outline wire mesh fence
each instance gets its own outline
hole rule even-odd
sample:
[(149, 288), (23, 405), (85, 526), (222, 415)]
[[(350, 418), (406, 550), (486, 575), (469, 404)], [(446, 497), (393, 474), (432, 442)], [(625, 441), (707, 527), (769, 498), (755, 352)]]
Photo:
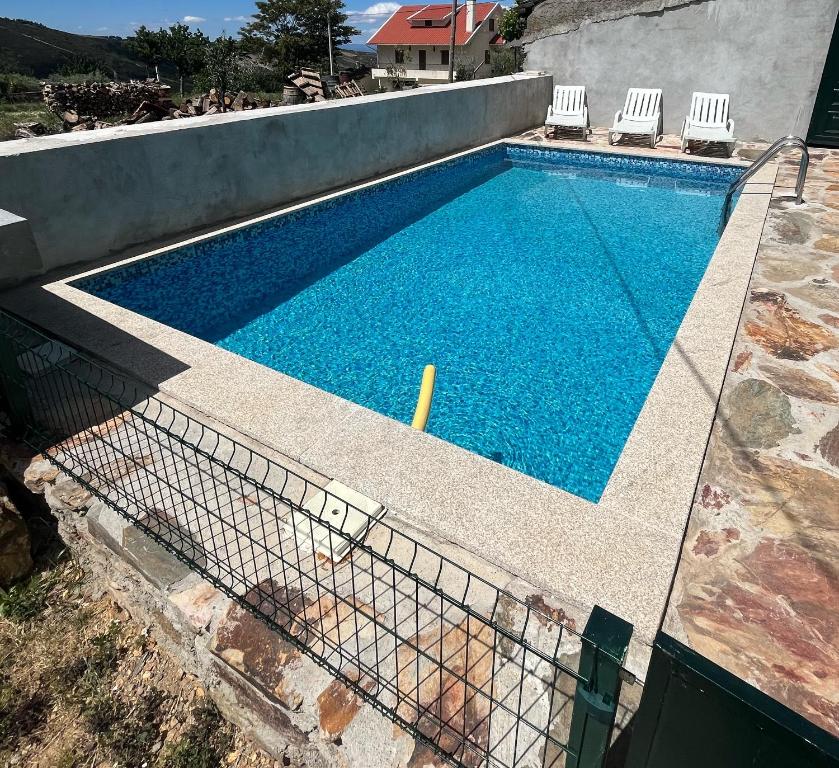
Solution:
[(574, 690), (595, 685), (574, 660), (595, 651), (602, 660), (610, 654), (559, 620), (494, 585), (400, 530), (380, 513), (365, 511), (316, 482), (191, 417), (164, 399), (5, 313), (0, 313), (0, 380), (11, 427), (22, 440), (159, 543), (343, 681), (360, 696), (451, 763), (471, 767), (557, 766), (577, 763), (577, 751), (568, 744)]

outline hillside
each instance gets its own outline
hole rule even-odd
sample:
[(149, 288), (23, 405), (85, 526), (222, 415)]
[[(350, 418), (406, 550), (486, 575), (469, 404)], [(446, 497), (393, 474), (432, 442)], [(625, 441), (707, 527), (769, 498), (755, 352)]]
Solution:
[[(16, 20), (0, 17), (0, 71), (17, 72), (44, 78), (69, 65), (84, 69), (88, 64), (92, 70), (97, 64), (106, 74), (119, 80), (142, 78), (146, 76), (146, 66), (134, 56), (123, 38), (81, 35), (53, 29), (32, 21)], [(375, 65), (375, 53), (349, 50), (341, 50), (336, 61), (338, 68), (350, 68)], [(164, 79), (174, 81), (175, 73), (170, 66), (164, 63), (161, 67), (161, 73)]]
[(146, 75), (146, 67), (132, 55), (123, 39), (115, 37), (103, 37), (75, 34), (49, 28), (35, 22), (9, 19), (0, 17), (0, 70), (15, 71), (44, 78), (66, 66), (83, 62), (101, 66), (103, 71), (120, 79), (142, 78)]

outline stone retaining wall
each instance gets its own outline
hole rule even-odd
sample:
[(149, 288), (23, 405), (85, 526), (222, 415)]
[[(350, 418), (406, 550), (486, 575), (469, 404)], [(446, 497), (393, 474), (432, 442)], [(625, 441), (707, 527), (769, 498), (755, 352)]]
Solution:
[(120, 606), (151, 627), (156, 639), (187, 671), (202, 680), (220, 712), (275, 758), (308, 768), (335, 766), (410, 766), (414, 752), (425, 752), (407, 733), (391, 727), (374, 709), (362, 705), (352, 692), (248, 612), (244, 610), (88, 492), (41, 457), (29, 462), (30, 454), (7, 442), (0, 448), (1, 462), (23, 481), (30, 490), (43, 495), (58, 520), (60, 535), (84, 565), (104, 586)]
[[(248, 611), (206, 581), (48, 461), (7, 440), (0, 440), (0, 463), (34, 493), (42, 494), (59, 522), (59, 533), (87, 570), (97, 577), (119, 605), (151, 627), (157, 641), (189, 672), (201, 680), (223, 715), (274, 757), (292, 766), (362, 768), (386, 766), (393, 768), (441, 768), (447, 764), (430, 750), (358, 698), (355, 693)], [(440, 690), (426, 681), (418, 688), (411, 663), (403, 666), (395, 685), (423, 698), (423, 706), (449, 713), (465, 712), (464, 728), (478, 729), (488, 714), (464, 699), (464, 686), (449, 684)], [(450, 668), (467, 667), (470, 680), (491, 670), (480, 671), (472, 638), (456, 628), (448, 630), (442, 652)], [(551, 598), (520, 582), (515, 590), (533, 607), (572, 626), (585, 616), (571, 617)], [(575, 680), (565, 674), (555, 681), (558, 699), (567, 703), (554, 723), (557, 737), (569, 727)], [(628, 722), (640, 698), (640, 686), (624, 686), (617, 733)], [(433, 647), (426, 637), (439, 637), (439, 629), (425, 627), (417, 642)], [(544, 756), (535, 752), (520, 765), (536, 767)], [(576, 669), (578, 655), (562, 656), (562, 662)]]

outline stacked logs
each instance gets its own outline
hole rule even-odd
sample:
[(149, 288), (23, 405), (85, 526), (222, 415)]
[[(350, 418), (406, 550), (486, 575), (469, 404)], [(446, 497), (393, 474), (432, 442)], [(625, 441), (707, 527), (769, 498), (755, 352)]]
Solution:
[(70, 83), (43, 83), (43, 97), (48, 109), (64, 120), (66, 130), (76, 129), (80, 126), (89, 124), (94, 128), (96, 123), (134, 111), (145, 101), (156, 103), (168, 97), (169, 87), (151, 80), (122, 83), (108, 83), (90, 82), (74, 84)]
[[(235, 94), (225, 94), (224, 98), (214, 89), (195, 98), (190, 98), (177, 105), (170, 97), (170, 87), (153, 81), (123, 83), (44, 84), (44, 98), (48, 108), (62, 119), (64, 131), (81, 131), (121, 125), (137, 124), (215, 114), (227, 111), (241, 111), (280, 105), (265, 99), (254, 99), (242, 90)], [(108, 122), (104, 119), (127, 114), (128, 116), (113, 122)]]
[(256, 99), (249, 97), (245, 91), (239, 91), (236, 95), (226, 94), (223, 99), (216, 89), (211, 89), (208, 93), (192, 98), (187, 99), (177, 107), (169, 98), (160, 100), (156, 102), (144, 101), (131, 116), (124, 120), (122, 124), (136, 124), (149, 122), (218, 114), (224, 112), (249, 110), (280, 105), (265, 99)]
[(26, 138), (34, 138), (48, 134), (48, 129), (40, 122), (23, 122), (21, 123), (14, 123), (15, 131), (14, 137), (17, 139)]

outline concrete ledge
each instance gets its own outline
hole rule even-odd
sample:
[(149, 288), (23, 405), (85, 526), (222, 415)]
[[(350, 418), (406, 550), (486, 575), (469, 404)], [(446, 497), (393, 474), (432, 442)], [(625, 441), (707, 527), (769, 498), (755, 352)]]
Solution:
[(20, 282), (41, 273), (43, 269), (40, 253), (37, 246), (29, 223), (26, 219), (4, 210), (0, 209), (0, 287)]
[[(338, 101), (261, 110), (9, 142), (0, 145), (0, 207), (11, 207), (29, 219), (46, 269), (112, 255), (130, 246), (269, 210), (273, 207), (506, 136), (539, 122), (551, 97), (552, 77), (535, 74), (516, 75)], [(81, 171), (87, 177), (84, 186), (74, 183)]]

